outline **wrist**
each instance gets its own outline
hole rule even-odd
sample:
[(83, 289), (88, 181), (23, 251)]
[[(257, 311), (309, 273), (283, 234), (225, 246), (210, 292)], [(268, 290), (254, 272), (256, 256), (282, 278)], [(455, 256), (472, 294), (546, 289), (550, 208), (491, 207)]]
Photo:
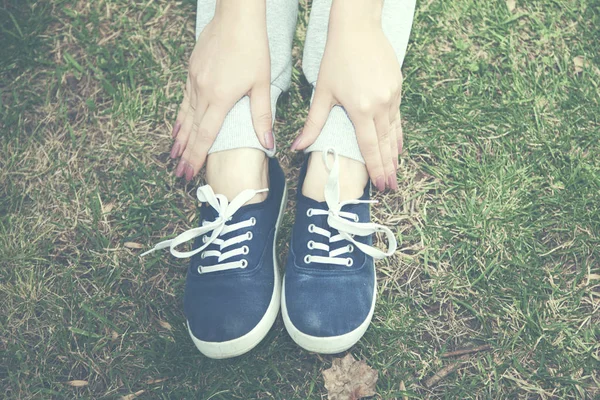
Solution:
[(266, 25), (266, 0), (216, 0), (215, 11), (215, 16), (222, 18), (232, 18), (236, 20), (250, 20), (258, 22), (264, 22)]
[(367, 27), (381, 27), (381, 20), (383, 4), (383, 0), (333, 0), (330, 15), (330, 24), (345, 26), (352, 29), (352, 27), (361, 29)]

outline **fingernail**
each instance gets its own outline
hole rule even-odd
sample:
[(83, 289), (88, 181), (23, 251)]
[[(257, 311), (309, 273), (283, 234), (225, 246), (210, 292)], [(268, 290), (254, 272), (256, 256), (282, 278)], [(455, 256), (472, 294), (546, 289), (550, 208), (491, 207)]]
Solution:
[(175, 171), (175, 175), (177, 178), (181, 178), (183, 176), (185, 167), (185, 162), (182, 160), (181, 159)]
[(173, 127), (172, 134), (172, 138), (175, 138), (177, 135), (181, 127), (181, 123), (180, 122), (176, 122), (175, 126)]
[(185, 178), (187, 182), (190, 182), (192, 180), (194, 173), (192, 166), (188, 164), (187, 166), (186, 164), (185, 174)]
[(264, 137), (267, 149), (273, 149), (274, 147), (274, 141), (273, 132), (271, 131), (264, 133)]
[(384, 177), (383, 176), (379, 176), (376, 180), (376, 186), (378, 189), (378, 190), (383, 192), (385, 189)]
[(176, 141), (174, 144), (170, 153), (170, 157), (173, 159), (177, 158), (178, 155), (181, 147), (180, 143)]
[(302, 134), (295, 139), (290, 148), (291, 151), (296, 151), (297, 147), (298, 148), (302, 141)]
[(394, 191), (398, 189), (396, 174), (390, 174), (388, 178), (388, 187)]

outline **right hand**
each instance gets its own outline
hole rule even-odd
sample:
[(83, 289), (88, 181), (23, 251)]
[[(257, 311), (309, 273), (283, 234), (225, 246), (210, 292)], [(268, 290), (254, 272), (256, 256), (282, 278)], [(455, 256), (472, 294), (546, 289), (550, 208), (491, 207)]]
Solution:
[(182, 157), (175, 171), (177, 177), (185, 176), (188, 182), (198, 173), (205, 162), (209, 150), (214, 142), (226, 116), (236, 102), (246, 95), (250, 97), (252, 120), (259, 141), (266, 149), (274, 148), (270, 94), (270, 59), (266, 25), (265, 0), (221, 0), (217, 5), (213, 19), (205, 28), (200, 35), (190, 58), (188, 76), (184, 91), (184, 96), (172, 134), (175, 139), (170, 158)]

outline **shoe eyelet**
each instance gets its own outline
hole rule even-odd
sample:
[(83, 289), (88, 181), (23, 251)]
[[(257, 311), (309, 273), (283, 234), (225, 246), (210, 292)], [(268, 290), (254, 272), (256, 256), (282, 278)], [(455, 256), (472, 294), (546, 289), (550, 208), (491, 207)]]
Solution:
[(346, 265), (347, 267), (351, 267), (353, 264), (353, 259), (351, 258), (347, 258)]
[(311, 233), (315, 233), (314, 232), (315, 225), (314, 224), (310, 224), (308, 227), (308, 231)]
[(250, 222), (251, 220), (251, 224), (252, 226), (256, 225), (256, 219), (255, 217), (251, 217)]
[(204, 252), (200, 254), (202, 255), (200, 257), (203, 261), (205, 258), (206, 257)]
[(310, 255), (306, 255), (304, 258), (304, 262), (307, 264), (310, 264), (311, 262), (311, 257)]
[(353, 217), (354, 221), (355, 222), (359, 222), (359, 218), (358, 215), (354, 214), (354, 219)]
[(351, 243), (348, 247), (348, 251), (351, 253), (354, 252), (354, 247)]
[(307, 209), (306, 215), (309, 217), (312, 217), (313, 213), (313, 209), (312, 208), (308, 208), (310, 209)]
[(197, 268), (197, 272), (198, 274), (202, 274), (203, 273), (201, 269), (203, 267), (199, 266)]
[(248, 266), (248, 261), (244, 259), (242, 259), (241, 262), (241, 268), (244, 269)]
[(202, 236), (202, 243), (206, 243), (208, 239), (207, 238), (206, 236)]
[(242, 249), (243, 253), (241, 254), (247, 255), (249, 252), (249, 247), (247, 246), (243, 246)]
[(249, 231), (248, 233), (247, 231), (247, 240), (252, 240), (253, 238), (253, 233)]
[(307, 244), (308, 249), (313, 250), (314, 248), (314, 241), (310, 240)]

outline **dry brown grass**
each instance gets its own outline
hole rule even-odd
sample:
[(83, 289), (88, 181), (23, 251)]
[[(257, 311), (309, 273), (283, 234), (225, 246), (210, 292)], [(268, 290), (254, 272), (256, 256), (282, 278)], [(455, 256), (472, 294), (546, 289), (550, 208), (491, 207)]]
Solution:
[[(379, 371), (378, 398), (593, 398), (599, 396), (600, 214), (598, 92), (598, 7), (591, 1), (550, 5), (543, 2), (520, 4), (512, 15), (501, 4), (449, 3), (430, 1), (420, 6), (404, 73), (407, 148), (400, 165), (401, 191), (375, 195), (374, 220), (395, 228), (399, 241), (398, 254), (378, 264), (380, 297), (373, 325), (353, 353)], [(291, 342), (280, 321), (256, 351), (234, 361), (216, 362), (199, 357), (188, 340), (181, 311), (185, 266), (166, 256), (139, 261), (134, 243), (145, 246), (195, 225), (194, 184), (185, 185), (173, 178), (168, 154), (171, 127), (193, 42), (194, 2), (100, 0), (95, 2), (67, 0), (44, 2), (0, 2), (0, 21), (9, 34), (0, 37), (1, 56), (0, 105), (0, 329), (0, 380), (8, 398), (110, 398), (139, 394), (141, 398), (317, 398), (325, 395), (320, 372), (330, 366), (331, 358), (304, 353)], [(301, 75), (300, 51), (308, 19), (307, 0), (302, 0), (294, 49), (295, 68), (292, 89), (280, 102), (276, 127), (280, 158), (290, 185), (290, 203), (279, 244), (283, 261), (293, 216), (295, 186), (302, 158), (286, 151), (305, 119), (311, 89)], [(472, 353), (450, 369), (455, 360), (444, 353), (489, 344), (489, 350)], [(573, 71), (572, 58), (580, 54), (590, 61), (582, 71)], [(429, 387), (426, 380), (444, 369), (453, 371)]]

